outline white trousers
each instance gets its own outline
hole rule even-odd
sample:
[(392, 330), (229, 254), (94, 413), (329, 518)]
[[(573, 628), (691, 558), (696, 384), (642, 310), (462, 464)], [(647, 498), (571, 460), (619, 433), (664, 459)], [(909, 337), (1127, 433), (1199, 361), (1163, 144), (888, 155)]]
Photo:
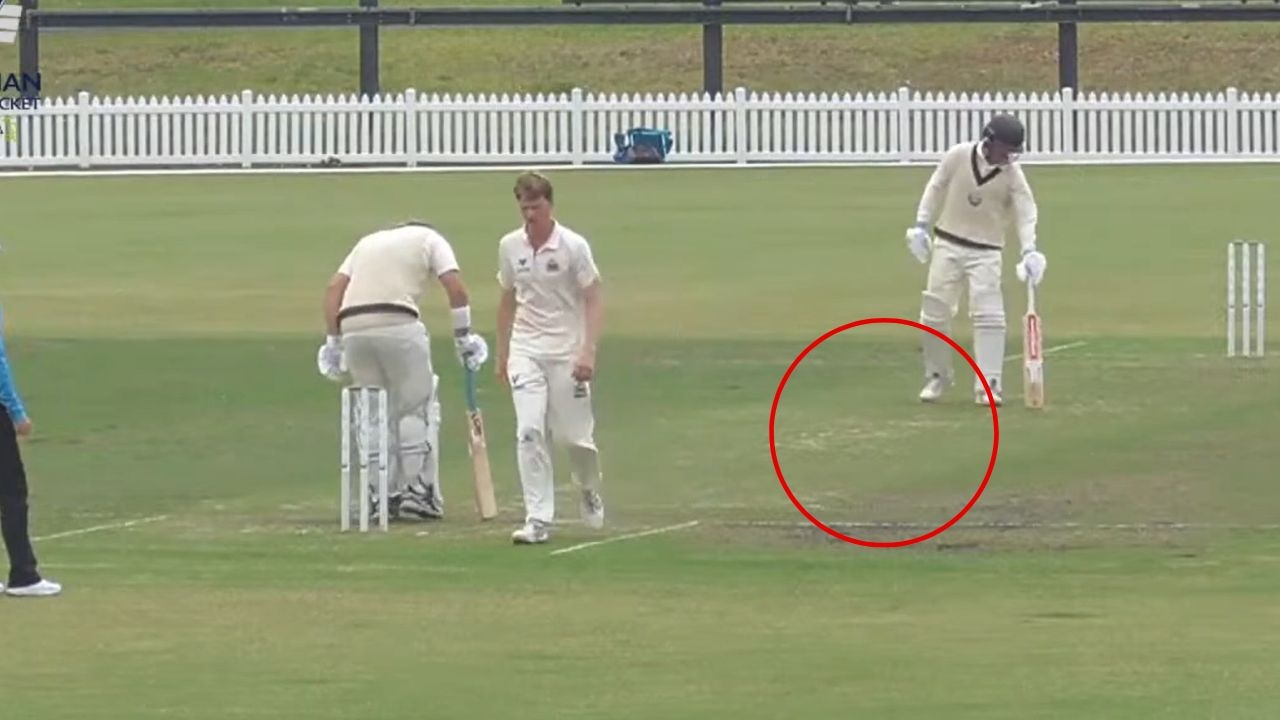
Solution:
[[(926, 288), (922, 299), (921, 322), (949, 335), (952, 321), (957, 313), (963, 290), (968, 287), (969, 315), (973, 328), (973, 354), (975, 362), (990, 383), (1000, 384), (1004, 359), (1006, 323), (1001, 283), (1003, 254), (1000, 250), (967, 247), (939, 238), (933, 245)], [(939, 375), (951, 379), (955, 352), (942, 341), (929, 334), (924, 340), (923, 352), (926, 376)], [(974, 390), (981, 389), (981, 382), (975, 377)]]
[(344, 332), (342, 338), (345, 362), (354, 385), (378, 386), (386, 389), (390, 414), (388, 422), (390, 457), (389, 494), (403, 493), (412, 484), (416, 493), (431, 492), (438, 502), (443, 500), (437, 480), (439, 405), (436, 395), (436, 381), (432, 366), (430, 342), (425, 326), (420, 321)]
[(591, 399), (591, 383), (576, 381), (572, 376), (573, 362), (555, 361), (514, 355), (509, 358), (507, 369), (516, 418), (517, 463), (524, 497), (526, 519), (551, 524), (555, 517), (555, 487), (552, 454), (553, 448), (565, 448), (568, 453), (574, 485), (581, 489), (599, 490), (602, 479), (599, 452), (594, 441), (594, 417)]

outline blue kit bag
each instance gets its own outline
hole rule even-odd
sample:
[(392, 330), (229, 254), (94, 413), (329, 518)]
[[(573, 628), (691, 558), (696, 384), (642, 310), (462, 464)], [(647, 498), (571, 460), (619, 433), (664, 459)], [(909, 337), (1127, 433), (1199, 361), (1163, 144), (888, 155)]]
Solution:
[(673, 145), (671, 133), (666, 130), (643, 128), (634, 128), (624, 133), (615, 133), (614, 138), (616, 149), (613, 158), (615, 162), (622, 164), (656, 164), (664, 162)]

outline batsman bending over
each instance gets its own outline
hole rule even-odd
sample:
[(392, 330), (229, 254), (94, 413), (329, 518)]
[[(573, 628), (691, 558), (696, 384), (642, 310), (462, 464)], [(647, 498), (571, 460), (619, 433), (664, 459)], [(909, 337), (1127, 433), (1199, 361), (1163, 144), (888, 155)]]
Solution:
[[(1046, 257), (1036, 249), (1037, 205), (1020, 166), (1014, 162), (1023, 149), (1025, 131), (1020, 121), (1012, 115), (996, 115), (984, 126), (980, 140), (958, 144), (949, 149), (932, 174), (918, 206), (916, 224), (906, 232), (907, 247), (921, 263), (929, 263), (927, 286), (922, 294), (921, 323), (947, 334), (957, 312), (963, 286), (967, 283), (975, 362), (985, 377), (997, 404), (1002, 404), (1002, 367), (1004, 362), (1006, 321), (1001, 284), (1005, 228), (1013, 221), (1022, 256), (1015, 269), (1018, 279), (1039, 285), (1046, 267)], [(925, 402), (936, 402), (953, 380), (953, 349), (938, 337), (927, 334), (922, 347), (926, 382), (919, 396)], [(988, 400), (980, 378), (974, 378), (975, 403), (986, 406)], [(936, 216), (935, 240), (931, 242), (929, 226)]]
[(585, 525), (598, 530), (604, 523), (604, 507), (600, 494), (601, 470), (599, 453), (593, 437), (594, 421), (591, 401), (597, 345), (604, 317), (600, 275), (587, 239), (556, 221), (552, 211), (553, 191), (550, 181), (535, 172), (518, 176), (514, 190), (524, 224), (500, 240), (498, 280), (501, 290), (499, 305), (496, 373), (511, 389), (517, 425), (517, 459), (526, 512), (525, 524), (514, 532), (511, 539), (518, 544), (546, 543), (555, 515), (555, 489), (550, 440), (567, 449), (574, 481), (581, 493), (580, 510)]
[(388, 516), (395, 518), (407, 513), (426, 519), (443, 516), (443, 499), (438, 476), (439, 423), (438, 378), (433, 371), (429, 333), (421, 320), (416, 300), (426, 292), (430, 279), (436, 277), (448, 296), (457, 351), (462, 365), (476, 371), (487, 358), (488, 350), (482, 337), (472, 332), (468, 293), (451, 245), (440, 233), (425, 224), (412, 222), (366, 235), (357, 242), (329, 283), (323, 305), (328, 338), (317, 354), (320, 373), (338, 382), (349, 372), (351, 384), (386, 388), (390, 411), (388, 445), (391, 449)]

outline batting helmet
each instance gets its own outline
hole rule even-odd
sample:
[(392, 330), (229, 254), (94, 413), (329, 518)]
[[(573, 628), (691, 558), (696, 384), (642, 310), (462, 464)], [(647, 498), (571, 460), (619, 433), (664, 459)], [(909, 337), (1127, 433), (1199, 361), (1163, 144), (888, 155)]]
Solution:
[(994, 140), (1011, 148), (1011, 152), (1022, 153), (1025, 137), (1025, 130), (1023, 124), (1015, 116), (1007, 114), (999, 114), (992, 117), (983, 128), (982, 134), (983, 140)]

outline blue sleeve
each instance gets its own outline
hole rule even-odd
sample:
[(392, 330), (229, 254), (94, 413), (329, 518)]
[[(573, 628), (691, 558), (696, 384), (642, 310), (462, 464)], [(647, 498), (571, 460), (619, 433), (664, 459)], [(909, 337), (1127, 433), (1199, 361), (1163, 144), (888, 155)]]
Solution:
[(2, 336), (0, 336), (0, 402), (8, 412), (12, 421), (16, 423), (27, 419), (26, 410), (15, 386), (10, 369), (5, 344)]

